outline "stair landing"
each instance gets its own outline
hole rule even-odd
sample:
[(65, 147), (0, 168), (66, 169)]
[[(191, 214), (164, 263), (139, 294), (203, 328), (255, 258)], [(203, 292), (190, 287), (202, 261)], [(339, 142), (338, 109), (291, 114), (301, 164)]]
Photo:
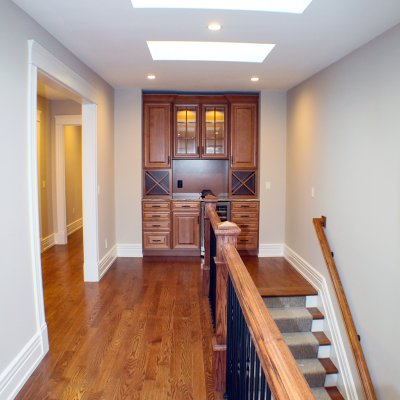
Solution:
[(262, 296), (309, 296), (318, 294), (311, 284), (297, 272), (293, 266), (288, 261), (282, 257), (276, 257), (260, 258), (249, 256), (241, 256), (254, 282)]

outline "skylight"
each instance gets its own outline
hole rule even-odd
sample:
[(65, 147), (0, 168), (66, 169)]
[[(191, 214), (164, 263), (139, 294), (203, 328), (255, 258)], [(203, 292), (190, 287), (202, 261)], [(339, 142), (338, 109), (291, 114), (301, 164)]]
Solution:
[(285, 12), (283, 13), (303, 13), (312, 0), (230, 0), (131, 0), (134, 8), (178, 8), (201, 9), (218, 9), (231, 10), (254, 11)]
[(204, 42), (182, 41), (147, 41), (148, 46), (153, 60), (168, 60), (191, 61), (214, 61), (237, 62), (262, 63), (276, 44), (243, 43), (225, 42)]

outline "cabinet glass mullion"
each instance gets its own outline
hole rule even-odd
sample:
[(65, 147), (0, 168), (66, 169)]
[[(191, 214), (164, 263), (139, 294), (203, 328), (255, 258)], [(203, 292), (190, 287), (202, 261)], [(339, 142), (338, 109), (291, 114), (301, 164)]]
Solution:
[(196, 158), (200, 156), (198, 151), (199, 145), (198, 112), (198, 106), (191, 106), (181, 105), (179, 106), (175, 106), (175, 157), (181, 157), (185, 158), (190, 157)]
[(203, 152), (202, 156), (206, 158), (227, 158), (227, 107), (224, 105), (203, 105)]

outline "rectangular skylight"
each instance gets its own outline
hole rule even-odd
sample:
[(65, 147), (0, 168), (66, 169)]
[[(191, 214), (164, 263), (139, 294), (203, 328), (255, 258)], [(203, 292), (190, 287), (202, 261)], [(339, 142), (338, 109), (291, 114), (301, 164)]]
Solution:
[(296, 13), (303, 13), (312, 0), (131, 0), (134, 8), (178, 8), (201, 9), (220, 9), (227, 10), (258, 11)]
[(241, 43), (227, 42), (204, 42), (182, 41), (147, 41), (148, 46), (153, 60), (169, 60), (192, 61), (213, 61), (236, 62), (262, 63), (276, 44)]

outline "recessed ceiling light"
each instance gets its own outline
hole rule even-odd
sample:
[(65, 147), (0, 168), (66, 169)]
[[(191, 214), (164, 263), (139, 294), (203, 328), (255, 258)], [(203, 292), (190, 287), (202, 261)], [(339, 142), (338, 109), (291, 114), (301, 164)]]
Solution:
[(245, 43), (223, 42), (202, 42), (180, 41), (147, 41), (148, 46), (153, 60), (207, 61), (242, 62), (262, 63), (276, 44)]
[(156, 76), (153, 74), (149, 74), (148, 76), (147, 74), (147, 79), (152, 80), (156, 79)]
[(254, 82), (258, 82), (259, 81), (259, 77), (255, 76), (253, 76), (252, 78), (251, 76), (251, 81)]
[(213, 22), (208, 25), (208, 29), (212, 31), (217, 31), (221, 30), (221, 26), (220, 24), (216, 22)]
[(202, 9), (219, 9), (232, 10), (255, 11), (283, 12), (292, 13), (303, 13), (312, 0), (248, 0), (244, 1), (234, 0), (187, 0), (183, 2), (182, 0), (131, 0), (133, 7), (138, 8), (179, 8)]

